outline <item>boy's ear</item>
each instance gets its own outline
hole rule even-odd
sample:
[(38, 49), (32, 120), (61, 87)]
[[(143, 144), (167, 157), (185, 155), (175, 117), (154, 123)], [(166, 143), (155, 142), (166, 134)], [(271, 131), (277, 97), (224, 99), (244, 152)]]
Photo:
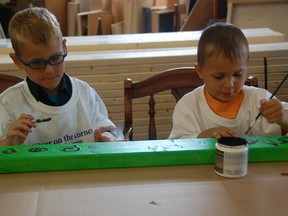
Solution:
[(197, 73), (200, 79), (203, 79), (202, 71), (199, 65), (196, 63), (194, 66)]
[(21, 69), (23, 68), (23, 65), (18, 59), (14, 53), (9, 53), (10, 58), (11, 58), (16, 66)]

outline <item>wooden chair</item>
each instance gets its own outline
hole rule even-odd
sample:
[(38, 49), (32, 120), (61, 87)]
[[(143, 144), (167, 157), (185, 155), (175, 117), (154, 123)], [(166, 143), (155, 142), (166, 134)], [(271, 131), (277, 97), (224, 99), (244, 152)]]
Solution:
[(155, 105), (154, 94), (167, 90), (171, 90), (171, 92), (174, 96), (177, 101), (186, 93), (192, 89), (197, 87), (203, 84), (203, 82), (198, 76), (194, 68), (195, 67), (182, 67), (180, 68), (170, 69), (139, 82), (132, 82), (131, 78), (124, 79), (124, 113), (125, 125), (124, 134), (126, 134), (130, 131), (129, 135), (129, 139), (133, 141), (133, 119), (132, 112), (133, 114), (132, 101), (133, 99), (150, 96), (149, 102), (149, 111), (148, 111), (150, 119), (149, 126), (149, 135), (148, 139), (153, 140), (157, 139), (156, 133), (155, 118)]
[(8, 88), (24, 80), (25, 79), (17, 76), (16, 76), (4, 74), (0, 74), (0, 93), (1, 93)]
[[(133, 82), (130, 78), (124, 79), (124, 116), (125, 122), (123, 134), (128, 139), (133, 140), (133, 115), (132, 100), (138, 98), (150, 96), (149, 103), (149, 124), (148, 139), (153, 140), (157, 139), (156, 127), (155, 122), (155, 105), (154, 94), (167, 90), (171, 90), (171, 94), (175, 97), (176, 102), (185, 94), (189, 92), (199, 86), (203, 84), (203, 80), (199, 78), (196, 72), (194, 67), (180, 67), (178, 68), (170, 69), (155, 75), (142, 81), (137, 82)], [(253, 77), (248, 77), (246, 84), (249, 85), (258, 86), (258, 82), (257, 78)]]

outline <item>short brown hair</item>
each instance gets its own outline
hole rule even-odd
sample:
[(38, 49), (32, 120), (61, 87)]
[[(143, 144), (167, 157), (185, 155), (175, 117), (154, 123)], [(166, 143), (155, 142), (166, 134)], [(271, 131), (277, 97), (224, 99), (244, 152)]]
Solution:
[(50, 39), (55, 38), (62, 40), (62, 34), (61, 30), (60, 25), (55, 16), (51, 12), (44, 8), (38, 7), (31, 7), (33, 8), (28, 8), (18, 12), (14, 15), (10, 21), (8, 30), (10, 39), (11, 39), (12, 46), (16, 54), (19, 55), (20, 50), (19, 50), (21, 46), (26, 44), (33, 43), (37, 44), (40, 43), (47, 44)]
[(201, 36), (199, 40), (197, 54), (197, 59), (199, 66), (203, 66), (206, 60), (211, 57), (216, 57), (220, 54), (224, 54), (228, 58), (233, 61), (235, 59), (239, 59), (247, 56), (247, 62), (249, 59), (249, 48), (247, 39), (241, 30), (236, 26), (230, 23), (223, 22), (219, 22), (209, 26), (203, 31)]

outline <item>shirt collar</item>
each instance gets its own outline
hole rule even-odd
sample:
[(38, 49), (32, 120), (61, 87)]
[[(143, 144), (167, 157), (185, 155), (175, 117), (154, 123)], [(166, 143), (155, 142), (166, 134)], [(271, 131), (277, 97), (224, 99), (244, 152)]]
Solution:
[[(27, 77), (26, 79), (28, 84), (29, 90), (36, 100), (48, 105), (53, 105), (55, 106), (54, 102), (53, 102), (49, 99), (48, 95), (43, 89), (40, 85), (37, 84)], [(59, 93), (60, 95), (64, 95), (64, 101), (61, 102), (61, 105), (65, 104), (70, 98), (72, 94), (72, 87), (71, 82), (69, 76), (65, 73), (64, 73), (61, 80), (59, 84)], [(63, 101), (63, 97), (61, 97), (62, 99)]]

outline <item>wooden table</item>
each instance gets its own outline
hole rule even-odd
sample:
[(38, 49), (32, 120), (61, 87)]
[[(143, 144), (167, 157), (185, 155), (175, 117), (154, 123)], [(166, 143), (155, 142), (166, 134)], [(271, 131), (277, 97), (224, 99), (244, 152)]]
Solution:
[[(80, 144), (76, 149), (74, 144), (6, 147), (0, 147), (0, 171), (17, 172), (19, 173), (0, 174), (0, 216), (92, 216), (96, 215), (105, 216), (147, 216), (173, 216), (180, 214), (184, 216), (199, 215), (267, 216), (274, 216), (287, 215), (288, 185), (288, 176), (281, 175), (282, 172), (288, 172), (288, 136), (280, 137), (246, 137), (249, 144), (249, 155), (248, 174), (242, 178), (232, 179), (219, 176), (214, 172), (214, 160), (216, 139), (189, 139), (100, 143), (92, 143)], [(47, 150), (32, 152), (38, 147)], [(66, 169), (80, 169), (78, 170), (63, 171)], [(42, 172), (44, 169), (51, 172)], [(67, 151), (63, 151), (64, 145)]]
[(30, 173), (4, 174), (0, 175), (0, 204), (1, 216), (92, 216), (98, 215), (105, 216), (171, 216), (179, 215), (184, 216), (199, 215), (244, 216), (272, 216), (287, 215), (288, 185), (288, 176), (279, 175), (284, 171), (288, 171), (288, 162), (271, 162), (269, 163), (250, 163), (248, 169), (248, 175), (242, 178), (236, 179), (223, 178), (214, 173), (213, 165), (174, 166), (112, 169), (107, 169)]

